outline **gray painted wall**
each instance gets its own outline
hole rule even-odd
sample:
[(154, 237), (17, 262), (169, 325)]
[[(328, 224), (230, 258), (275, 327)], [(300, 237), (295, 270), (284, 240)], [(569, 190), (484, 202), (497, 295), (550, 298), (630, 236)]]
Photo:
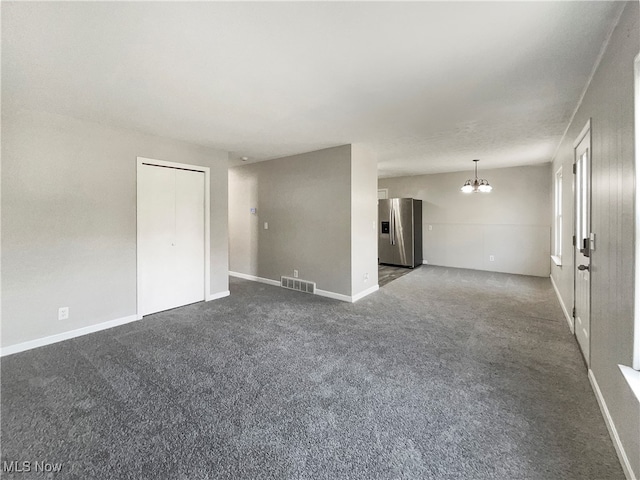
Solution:
[[(2, 346), (7, 346), (136, 314), (136, 156), (211, 167), (211, 294), (228, 290), (227, 181), (228, 153), (47, 113), (23, 110), (11, 112), (3, 110), (2, 121)], [(57, 321), (58, 309), (61, 305), (70, 307), (70, 319)]]
[[(374, 153), (362, 145), (354, 144), (352, 148), (351, 169), (351, 232), (352, 295), (356, 295), (378, 284), (377, 247), (377, 159)], [(364, 278), (366, 273), (368, 280)]]
[[(461, 192), (460, 188), (466, 179), (473, 175), (473, 166), (470, 160), (469, 171), (449, 173), (379, 179), (379, 188), (389, 188), (389, 197), (411, 197), (423, 200), (423, 257), (429, 264), (510, 273), (540, 276), (549, 276), (551, 191), (549, 183), (550, 164), (533, 166), (493, 169), (482, 169), (482, 160), (479, 165), (479, 176), (488, 179), (494, 190), (488, 194), (476, 193), (466, 194)], [(494, 255), (494, 261), (489, 260), (490, 255)]]
[[(313, 152), (236, 167), (229, 169), (229, 225), (230, 271), (279, 281), (281, 275), (293, 276), (293, 269), (299, 270), (299, 278), (316, 282), (318, 289), (345, 295), (352, 295), (351, 271), (351, 145), (346, 145)], [(268, 222), (269, 230), (264, 229), (264, 222)], [(256, 208), (256, 215), (250, 212), (251, 208)]]
[[(630, 366), (632, 361), (634, 280), (633, 264), (634, 252), (634, 172), (634, 93), (634, 58), (640, 51), (639, 2), (628, 2), (597, 70), (554, 161), (552, 172), (563, 166), (563, 188), (565, 192), (564, 215), (566, 219), (573, 219), (573, 200), (571, 195), (573, 176), (569, 174), (574, 158), (573, 143), (591, 117), (592, 147), (592, 230), (597, 236), (596, 248), (591, 258), (591, 368), (601, 390), (636, 477), (640, 477), (640, 407), (619, 370), (617, 364)], [(552, 266), (551, 274), (569, 311), (573, 305), (573, 255), (564, 255), (562, 267)], [(564, 227), (564, 252), (571, 252), (572, 221), (566, 221)]]

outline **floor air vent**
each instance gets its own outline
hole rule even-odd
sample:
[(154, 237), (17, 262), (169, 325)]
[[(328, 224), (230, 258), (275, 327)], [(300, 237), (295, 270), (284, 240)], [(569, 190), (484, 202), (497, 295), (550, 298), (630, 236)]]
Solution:
[(296, 278), (281, 276), (281, 286), (285, 288), (313, 294), (315, 293), (315, 283), (313, 282), (306, 281)]

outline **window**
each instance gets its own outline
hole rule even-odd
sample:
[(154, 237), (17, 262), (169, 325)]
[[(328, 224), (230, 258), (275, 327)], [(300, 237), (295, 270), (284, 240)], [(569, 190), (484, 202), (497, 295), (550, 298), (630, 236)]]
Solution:
[(562, 265), (561, 256), (562, 258), (562, 232), (563, 228), (562, 205), (562, 167), (559, 168), (555, 175), (554, 190), (554, 234), (552, 254), (552, 259), (556, 265)]

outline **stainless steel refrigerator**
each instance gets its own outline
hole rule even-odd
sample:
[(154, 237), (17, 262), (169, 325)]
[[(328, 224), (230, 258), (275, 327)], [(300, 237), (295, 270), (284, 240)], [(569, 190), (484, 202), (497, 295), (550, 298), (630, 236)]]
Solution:
[(422, 201), (411, 198), (378, 199), (379, 236), (378, 241), (379, 263), (403, 266), (413, 268), (422, 264)]

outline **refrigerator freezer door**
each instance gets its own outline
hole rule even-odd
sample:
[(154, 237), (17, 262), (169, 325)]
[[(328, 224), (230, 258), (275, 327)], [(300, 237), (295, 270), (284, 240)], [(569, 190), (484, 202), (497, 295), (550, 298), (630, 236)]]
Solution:
[(379, 262), (393, 264), (394, 262), (394, 247), (392, 244), (392, 227), (393, 227), (391, 219), (391, 201), (386, 199), (378, 200), (378, 250)]

